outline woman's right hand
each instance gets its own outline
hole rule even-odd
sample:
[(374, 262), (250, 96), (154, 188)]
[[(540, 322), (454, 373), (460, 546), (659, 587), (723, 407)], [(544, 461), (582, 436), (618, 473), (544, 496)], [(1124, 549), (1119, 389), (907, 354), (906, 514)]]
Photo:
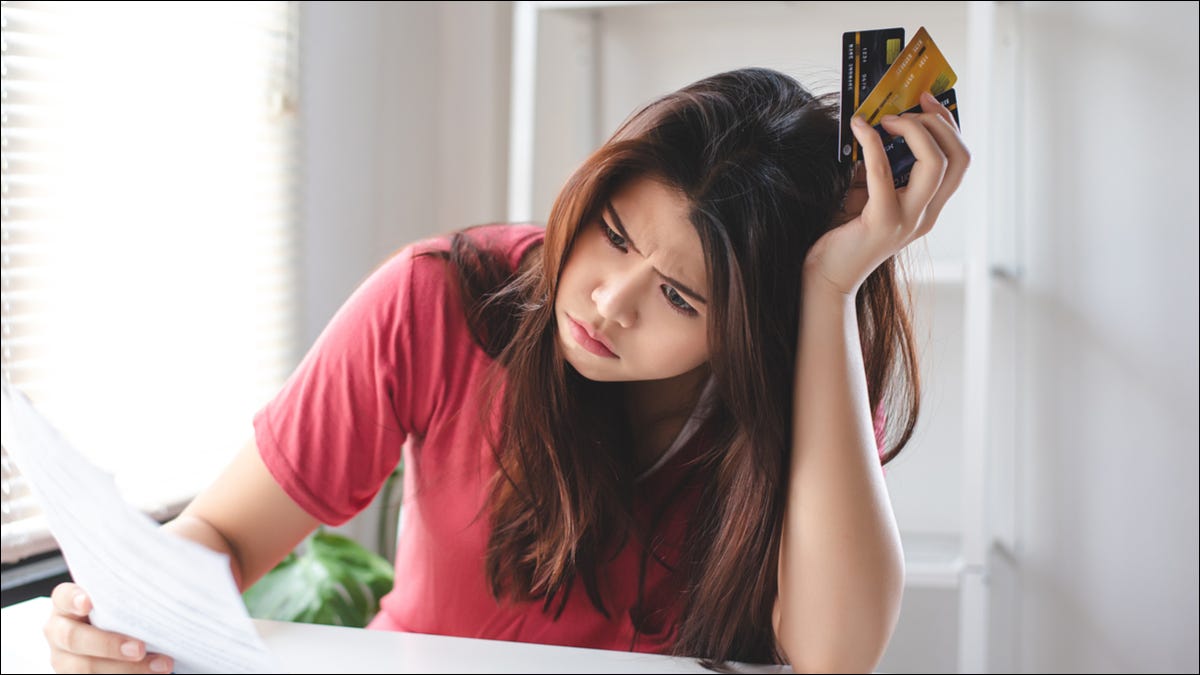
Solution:
[(79, 585), (70, 582), (57, 585), (52, 593), (52, 612), (44, 627), (44, 634), (49, 645), (51, 654), (50, 663), (57, 673), (170, 673), (174, 665), (171, 657), (155, 654), (147, 654), (145, 642), (116, 633), (105, 631), (91, 625), (88, 617), (92, 607), (90, 599)]

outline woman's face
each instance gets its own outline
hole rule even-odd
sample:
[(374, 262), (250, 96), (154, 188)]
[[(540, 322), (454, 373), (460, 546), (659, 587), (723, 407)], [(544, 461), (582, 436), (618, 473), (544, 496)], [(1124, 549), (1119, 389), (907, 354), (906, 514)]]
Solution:
[(708, 276), (700, 240), (688, 217), (688, 204), (681, 194), (652, 179), (639, 179), (622, 188), (603, 209), (600, 217), (582, 226), (562, 270), (555, 301), (559, 345), (566, 360), (583, 376), (595, 381), (634, 381), (666, 379), (690, 372), (708, 361), (707, 318)]

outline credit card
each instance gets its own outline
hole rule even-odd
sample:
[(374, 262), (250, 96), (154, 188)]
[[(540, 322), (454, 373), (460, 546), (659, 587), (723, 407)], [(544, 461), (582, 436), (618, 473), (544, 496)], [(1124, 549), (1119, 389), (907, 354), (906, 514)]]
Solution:
[(904, 29), (900, 27), (865, 31), (843, 32), (841, 83), (839, 149), (839, 161), (857, 161), (861, 155), (861, 150), (851, 131), (850, 122), (855, 112), (901, 53), (904, 45)]
[[(883, 129), (882, 125), (875, 125), (874, 128), (881, 138), (886, 156), (892, 171), (894, 186), (898, 189), (907, 185), (911, 171), (916, 159), (904, 138), (900, 136), (893, 136)], [(951, 88), (934, 97), (951, 112), (956, 125), (960, 123), (955, 89)], [(903, 112), (921, 112), (920, 104)]]
[(899, 114), (919, 104), (919, 95), (924, 92), (930, 92), (936, 97), (953, 87), (958, 78), (923, 26), (906, 46), (864, 101), (854, 112), (854, 116), (861, 116), (872, 126), (876, 125), (884, 115)]

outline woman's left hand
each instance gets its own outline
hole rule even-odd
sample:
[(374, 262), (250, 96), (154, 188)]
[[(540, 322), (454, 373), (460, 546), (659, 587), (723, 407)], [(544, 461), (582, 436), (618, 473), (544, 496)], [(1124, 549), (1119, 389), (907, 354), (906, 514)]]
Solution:
[[(861, 118), (856, 116), (852, 123), (852, 131), (863, 149), (866, 180), (866, 202), (858, 213), (821, 237), (810, 250), (805, 261), (805, 283), (818, 283), (834, 291), (853, 296), (863, 282), (880, 264), (931, 230), (945, 204), (959, 186), (970, 162), (970, 155), (948, 110), (927, 93), (921, 96), (922, 112), (882, 118), (883, 127), (890, 133), (904, 138), (916, 160), (907, 187), (894, 189), (891, 170), (880, 136)], [(853, 214), (862, 201), (861, 188), (852, 188), (847, 197), (846, 213)]]

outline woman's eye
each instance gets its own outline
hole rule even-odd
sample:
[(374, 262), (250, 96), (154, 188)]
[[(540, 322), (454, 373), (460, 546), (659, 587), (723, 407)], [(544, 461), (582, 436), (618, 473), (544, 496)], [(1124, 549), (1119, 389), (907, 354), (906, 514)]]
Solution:
[(600, 225), (602, 231), (607, 239), (609, 244), (615, 248), (624, 252), (626, 251), (626, 239), (612, 229), (605, 221), (601, 220)]
[(674, 288), (664, 284), (661, 288), (672, 308), (688, 316), (695, 316), (697, 312)]

